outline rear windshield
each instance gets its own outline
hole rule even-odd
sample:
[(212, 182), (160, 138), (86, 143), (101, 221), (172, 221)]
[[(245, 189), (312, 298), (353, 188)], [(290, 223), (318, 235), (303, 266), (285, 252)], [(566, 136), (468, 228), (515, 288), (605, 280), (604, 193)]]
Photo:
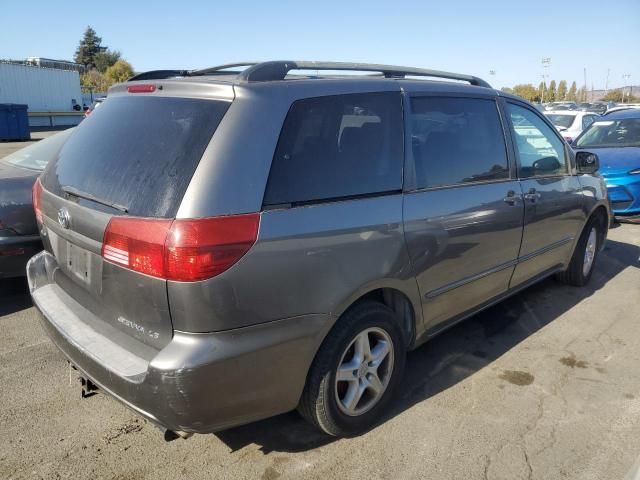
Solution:
[(58, 133), (31, 145), (21, 149), (3, 158), (2, 161), (20, 167), (41, 171), (46, 167), (48, 163), (60, 149), (74, 129), (70, 128), (62, 132)]
[(568, 128), (572, 125), (576, 117), (572, 115), (552, 114), (547, 114), (548, 119), (557, 127), (561, 127)]
[(614, 120), (606, 120), (606, 116), (604, 120), (599, 120), (594, 122), (576, 141), (575, 148), (581, 148), (623, 147), (640, 147), (640, 118), (633, 118)]
[(180, 98), (123, 96), (107, 99), (94, 113), (83, 121), (63, 147), (58, 156), (45, 171), (42, 182), (45, 188), (62, 197), (70, 192), (83, 203), (97, 209), (109, 209), (104, 205), (112, 205), (134, 216), (153, 217), (174, 217), (185, 191), (205, 149), (230, 104), (224, 101)]

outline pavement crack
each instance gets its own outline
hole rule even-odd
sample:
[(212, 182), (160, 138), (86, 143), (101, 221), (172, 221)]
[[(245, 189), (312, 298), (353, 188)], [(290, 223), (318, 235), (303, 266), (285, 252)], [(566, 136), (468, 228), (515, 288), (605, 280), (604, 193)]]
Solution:
[(489, 468), (491, 464), (491, 459), (490, 455), (484, 455), (485, 459), (485, 462), (483, 474), (483, 480), (488, 480), (488, 474)]
[(523, 452), (527, 468), (528, 468), (528, 479), (531, 480), (533, 477), (533, 471), (528, 454), (525, 446), (523, 445), (522, 444), (523, 450)]

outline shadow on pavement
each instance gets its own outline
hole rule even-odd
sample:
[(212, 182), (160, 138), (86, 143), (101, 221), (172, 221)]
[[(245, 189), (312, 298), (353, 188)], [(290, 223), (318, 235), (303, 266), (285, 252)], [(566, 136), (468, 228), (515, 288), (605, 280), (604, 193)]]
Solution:
[(32, 305), (26, 278), (22, 278), (0, 279), (0, 317), (6, 315), (31, 307)]
[[(549, 324), (584, 299), (594, 294), (627, 267), (639, 265), (640, 247), (630, 244), (609, 240), (600, 255), (590, 285), (580, 288), (566, 286), (550, 278), (460, 323), (409, 354), (407, 361), (403, 383), (397, 399), (383, 422), (400, 414), (413, 405), (426, 400), (463, 380), (488, 365), (534, 333)], [(221, 440), (235, 452), (250, 444), (258, 444), (263, 453), (277, 452), (297, 452), (309, 450), (336, 441), (333, 437), (326, 436), (308, 424), (294, 412), (215, 434)]]

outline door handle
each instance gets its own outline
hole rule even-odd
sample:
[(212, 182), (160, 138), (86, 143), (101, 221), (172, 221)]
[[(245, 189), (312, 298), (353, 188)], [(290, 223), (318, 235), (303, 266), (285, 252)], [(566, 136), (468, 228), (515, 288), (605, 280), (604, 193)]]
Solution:
[(534, 202), (540, 199), (542, 195), (538, 192), (537, 192), (535, 188), (530, 188), (528, 192), (524, 196), (525, 199)]
[(513, 190), (509, 190), (503, 200), (507, 204), (512, 206), (516, 204), (517, 200), (521, 197)]

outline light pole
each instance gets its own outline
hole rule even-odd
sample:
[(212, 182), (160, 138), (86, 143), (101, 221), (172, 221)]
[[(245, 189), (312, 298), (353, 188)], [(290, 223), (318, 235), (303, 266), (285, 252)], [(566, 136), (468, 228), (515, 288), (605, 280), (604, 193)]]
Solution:
[(543, 72), (542, 76), (543, 80), (543, 84), (541, 94), (541, 103), (545, 102), (544, 101), (544, 92), (546, 89), (546, 79), (549, 76), (547, 72), (550, 66), (551, 62), (551, 58), (549, 57), (543, 57), (541, 61), (541, 62), (543, 68)]
[[(623, 80), (628, 82), (631, 76), (630, 74), (623, 74), (622, 76)], [(625, 86), (623, 83), (622, 92), (622, 102), (624, 105), (625, 90)]]

